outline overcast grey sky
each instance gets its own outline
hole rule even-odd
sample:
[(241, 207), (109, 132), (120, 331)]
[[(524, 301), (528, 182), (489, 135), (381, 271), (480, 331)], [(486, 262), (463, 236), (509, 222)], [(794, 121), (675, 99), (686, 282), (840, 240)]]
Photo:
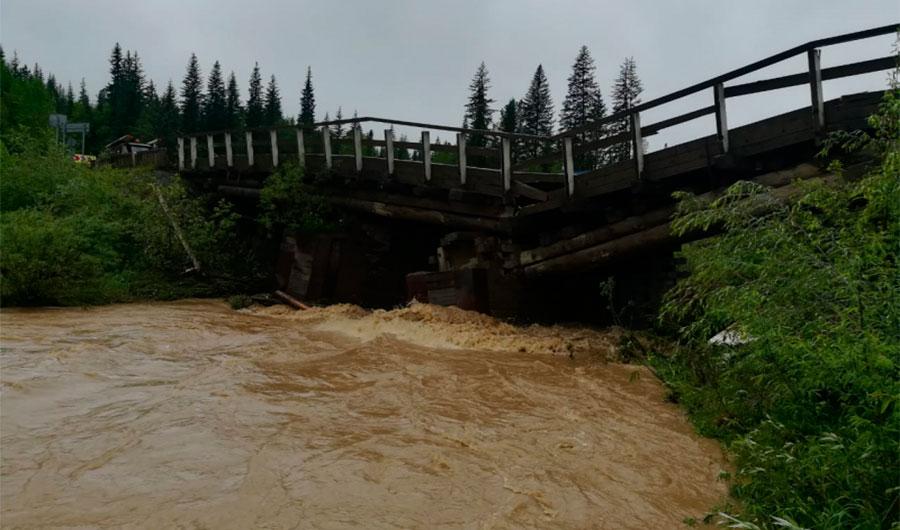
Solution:
[[(140, 53), (147, 76), (162, 88), (171, 78), (178, 87), (191, 51), (197, 53), (205, 75), (216, 58), (236, 73), (246, 97), (246, 83), (254, 61), (259, 61), (265, 78), (274, 73), (278, 79), (286, 114), (296, 114), (306, 66), (312, 66), (319, 118), (343, 105), (345, 117), (357, 109), (360, 114), (459, 125), (471, 76), (482, 59), (488, 65), (497, 108), (511, 97), (522, 97), (538, 63), (544, 64), (558, 112), (565, 93), (567, 76), (579, 47), (587, 44), (596, 60), (598, 80), (607, 95), (623, 56), (635, 57), (647, 100), (812, 39), (900, 21), (900, 3), (896, 0), (779, 0), (709, 1), (461, 0), (442, 2), (403, 0), (366, 1), (233, 0), (2, 0), (0, 7), (0, 41), (9, 57), (15, 49), (25, 64), (39, 63), (61, 81), (77, 84), (84, 76), (92, 96), (108, 81), (108, 54), (115, 42)], [(890, 54), (893, 35), (823, 50), (823, 67)], [(858, 80), (826, 82), (826, 97), (884, 87), (886, 74), (872, 74)], [(729, 125), (751, 122), (761, 111), (759, 95), (729, 100)], [(775, 100), (766, 98), (766, 114), (808, 104), (808, 89), (801, 87), (779, 91)], [(641, 120), (647, 123), (710, 104), (711, 94), (702, 94)], [(799, 57), (746, 80), (802, 71), (806, 61)], [(711, 116), (683, 126), (669, 140), (713, 127)]]

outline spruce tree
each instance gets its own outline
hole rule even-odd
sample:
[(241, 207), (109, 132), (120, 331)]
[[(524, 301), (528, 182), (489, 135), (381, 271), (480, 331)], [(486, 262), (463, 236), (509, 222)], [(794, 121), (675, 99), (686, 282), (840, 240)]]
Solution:
[(517, 113), (517, 103), (515, 98), (511, 98), (507, 104), (500, 110), (500, 121), (499, 128), (501, 131), (513, 133), (517, 131), (518, 120)]
[(203, 103), (202, 111), (203, 117), (203, 128), (206, 130), (220, 130), (228, 127), (227, 103), (226, 90), (222, 73), (221, 66), (219, 61), (215, 61), (207, 81), (207, 91)]
[(240, 127), (242, 119), (242, 109), (238, 84), (233, 70), (229, 77), (228, 84), (226, 90), (226, 103), (225, 107), (226, 121), (226, 127), (232, 129)]
[[(584, 126), (591, 122), (601, 119), (606, 116), (606, 107), (599, 88), (594, 76), (595, 70), (594, 62), (586, 46), (582, 46), (572, 67), (572, 73), (568, 79), (568, 90), (560, 116), (560, 130), (568, 130)], [(577, 167), (593, 168), (600, 164), (602, 157), (602, 151), (599, 150), (582, 154), (576, 161)], [(600, 138), (605, 135), (606, 126), (600, 126), (595, 130), (577, 135), (578, 142), (589, 142)]]
[(181, 96), (181, 130), (187, 133), (199, 131), (202, 125), (202, 117), (201, 113), (203, 104), (202, 81), (199, 64), (196, 55), (192, 53), (187, 67), (187, 71), (182, 83)]
[(266, 125), (277, 125), (283, 121), (282, 107), (280, 94), (275, 76), (271, 75), (266, 91), (265, 98), (264, 112)]
[(144, 141), (150, 141), (157, 138), (156, 123), (158, 121), (159, 105), (159, 98), (153, 81), (152, 80), (147, 83), (143, 93), (143, 102), (141, 114), (134, 129), (136, 135)]
[(145, 80), (142, 66), (137, 52), (127, 52), (123, 65), (123, 80), (121, 106), (122, 104), (121, 114), (123, 122), (124, 132), (128, 132), (135, 127), (141, 115), (144, 103), (145, 89)]
[(176, 90), (171, 80), (170, 80), (165, 91), (160, 98), (159, 103), (159, 108), (154, 126), (154, 131), (156, 136), (163, 139), (164, 143), (167, 147), (174, 147), (176, 139), (176, 131), (178, 130), (181, 119), (177, 99)]
[(258, 63), (255, 63), (249, 82), (248, 98), (246, 106), (246, 127), (253, 128), (262, 126), (265, 118), (264, 113), (264, 107), (262, 89), (262, 83), (260, 71)]
[(76, 100), (75, 99), (74, 90), (71, 82), (69, 82), (65, 94), (65, 104), (66, 114), (70, 115), (74, 112), (75, 104)]
[(298, 123), (308, 128), (315, 122), (315, 102), (314, 91), (311, 78), (311, 67), (308, 67), (306, 80), (301, 95), (301, 107), (298, 119)]
[[(518, 114), (520, 132), (527, 134), (539, 136), (550, 136), (553, 131), (553, 106), (547, 78), (541, 64), (536, 70), (527, 93), (519, 105)], [(530, 141), (524, 147), (525, 154), (530, 157), (537, 157), (549, 150), (550, 146), (540, 142)]]
[[(635, 60), (630, 57), (625, 59), (620, 67), (620, 72), (614, 84), (612, 93), (613, 103), (613, 114), (624, 111), (632, 108), (640, 103), (640, 95), (643, 90), (642, 84), (637, 74)], [(631, 156), (631, 141), (626, 141), (608, 148), (607, 156), (610, 162), (628, 160)], [(626, 117), (611, 124), (610, 134), (619, 134), (630, 130), (630, 119)]]
[(73, 106), (72, 117), (73, 121), (80, 122), (90, 122), (91, 120), (92, 109), (89, 96), (84, 78), (82, 78), (77, 102)]
[[(343, 124), (339, 123), (333, 127), (334, 136), (339, 139), (344, 136), (344, 128)], [(339, 106), (334, 119), (338, 121), (343, 120), (342, 108), (343, 107)], [(327, 116), (325, 121), (328, 121)]]
[[(487, 96), (490, 87), (487, 67), (483, 61), (479, 66), (469, 86), (470, 93), (464, 118), (465, 123), (472, 129), (485, 130), (489, 129), (492, 123), (493, 109), (489, 106), (495, 101)], [(468, 141), (472, 146), (484, 146), (488, 143), (484, 135), (476, 133), (471, 135)]]

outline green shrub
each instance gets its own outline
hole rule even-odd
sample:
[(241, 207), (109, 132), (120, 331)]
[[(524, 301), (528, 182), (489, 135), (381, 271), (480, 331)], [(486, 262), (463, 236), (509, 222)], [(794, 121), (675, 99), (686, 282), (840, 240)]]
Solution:
[[(663, 324), (679, 333), (681, 346), (674, 355), (653, 358), (659, 372), (703, 433), (726, 441), (737, 467), (732, 488), (745, 517), (762, 527), (780, 526), (775, 516), (808, 528), (897, 528), (900, 503), (900, 290), (900, 154), (897, 131), (900, 121), (900, 98), (892, 90), (871, 122), (880, 133), (874, 141), (862, 141), (881, 156), (881, 168), (859, 181), (797, 183), (803, 192), (794, 200), (780, 203), (763, 187), (747, 183), (734, 184), (723, 197), (707, 205), (684, 196), (673, 227), (679, 234), (715, 225), (724, 229), (721, 235), (687, 245), (682, 251), (690, 274), (669, 293), (661, 315)], [(710, 346), (707, 339), (723, 329), (732, 329), (750, 342), (735, 346)]]
[[(12, 153), (0, 142), (2, 161), (0, 224), (0, 293), (3, 305), (70, 305), (103, 303), (141, 298), (167, 298), (219, 294), (236, 288), (240, 280), (254, 280), (255, 259), (235, 231), (238, 217), (225, 202), (209, 204), (202, 198), (191, 197), (178, 178), (163, 186), (149, 172), (91, 168), (76, 165), (45, 138), (25, 140)], [(157, 191), (163, 196), (172, 216), (202, 266), (202, 274), (184, 275), (192, 264), (159, 201)]]
[(340, 218), (324, 197), (313, 192), (303, 183), (304, 169), (294, 164), (285, 164), (269, 176), (261, 192), (260, 199), (260, 221), (270, 232), (281, 227), (290, 232), (312, 233), (335, 230), (340, 224)]

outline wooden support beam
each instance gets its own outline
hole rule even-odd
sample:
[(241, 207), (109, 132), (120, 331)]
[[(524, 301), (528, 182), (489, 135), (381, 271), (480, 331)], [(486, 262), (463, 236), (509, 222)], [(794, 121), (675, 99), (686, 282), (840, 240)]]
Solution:
[(461, 132), (457, 134), (458, 161), (460, 185), (465, 185), (467, 177), (466, 170), (467, 165), (466, 156), (466, 134)]
[(333, 161), (329, 126), (322, 126), (322, 133), (323, 145), (325, 157), (325, 162), (326, 168), (330, 170), (333, 169)]
[(386, 163), (387, 165), (387, 172), (391, 177), (394, 173), (394, 156), (395, 158), (393, 139), (393, 130), (389, 128), (384, 130)]
[(233, 167), (233, 155), (232, 138), (230, 132), (225, 132), (225, 138), (226, 160), (227, 167)]
[(511, 188), (511, 174), (512, 170), (511, 153), (511, 140), (507, 137), (503, 137), (501, 140), (501, 158), (503, 182), (504, 191), (509, 191)]
[(300, 167), (305, 167), (305, 150), (304, 133), (302, 128), (298, 128), (296, 131), (296, 138), (298, 150), (298, 163)]
[(213, 169), (215, 165), (215, 156), (213, 135), (210, 134), (206, 136), (207, 142), (208, 159), (209, 169)]
[(353, 127), (353, 139), (355, 163), (356, 172), (358, 173), (362, 171), (363, 165), (362, 140), (362, 129), (358, 124)]
[(714, 86), (714, 102), (716, 109), (716, 116), (717, 136), (721, 146), (723, 153), (728, 153), (728, 130), (726, 112), (726, 100), (724, 84), (720, 82)]
[(812, 49), (807, 52), (808, 58), (813, 123), (815, 128), (820, 129), (824, 128), (825, 122), (821, 67), (820, 66), (820, 49)]
[(192, 136), (190, 139), (190, 148), (191, 168), (196, 170), (197, 158), (197, 138)]
[(573, 139), (570, 135), (563, 138), (564, 150), (564, 169), (566, 178), (567, 190), (567, 195), (570, 197), (574, 195), (575, 187), (574, 160), (573, 143)]
[(630, 115), (631, 119), (632, 140), (634, 154), (635, 168), (638, 180), (642, 178), (644, 166), (643, 140), (642, 138), (640, 120), (640, 114), (636, 112)]
[(277, 130), (271, 128), (270, 132), (270, 136), (271, 154), (273, 167), (278, 167), (279, 157), (277, 141)]
[(177, 137), (178, 153), (178, 167), (180, 171), (183, 171), (185, 167), (184, 139), (183, 137), (182, 137)]
[(540, 202), (546, 202), (549, 198), (549, 194), (548, 192), (516, 180), (511, 182), (511, 188), (514, 193), (531, 199)]
[(253, 135), (252, 131), (246, 131), (245, 136), (246, 143), (247, 161), (249, 167), (253, 167), (254, 163)]
[(433, 209), (396, 205), (378, 201), (365, 200), (336, 195), (330, 195), (325, 198), (331, 203), (340, 206), (371, 213), (382, 217), (411, 220), (433, 224), (498, 232), (508, 231), (509, 225), (500, 219), (492, 219), (487, 217), (472, 215), (463, 215), (439, 211)]
[(432, 172), (431, 154), (430, 131), (423, 131), (421, 136), (422, 140), (422, 156), (425, 180), (427, 182), (431, 180)]

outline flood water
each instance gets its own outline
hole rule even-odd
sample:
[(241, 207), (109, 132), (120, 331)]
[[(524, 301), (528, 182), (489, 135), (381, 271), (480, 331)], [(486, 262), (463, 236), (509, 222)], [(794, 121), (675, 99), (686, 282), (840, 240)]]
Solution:
[(517, 328), (461, 310), (421, 306), (372, 314), (347, 305), (297, 314), (281, 307), (235, 312), (219, 301), (190, 300), (170, 303), (132, 304), (86, 309), (13, 309), (0, 312), (2, 335), (0, 414), (0, 498), (3, 528), (681, 528), (685, 517), (700, 517), (725, 497), (725, 485), (716, 478), (725, 465), (716, 443), (695, 435), (678, 407), (665, 402), (663, 386), (645, 369), (605, 361), (613, 354), (616, 333), (564, 328)]

